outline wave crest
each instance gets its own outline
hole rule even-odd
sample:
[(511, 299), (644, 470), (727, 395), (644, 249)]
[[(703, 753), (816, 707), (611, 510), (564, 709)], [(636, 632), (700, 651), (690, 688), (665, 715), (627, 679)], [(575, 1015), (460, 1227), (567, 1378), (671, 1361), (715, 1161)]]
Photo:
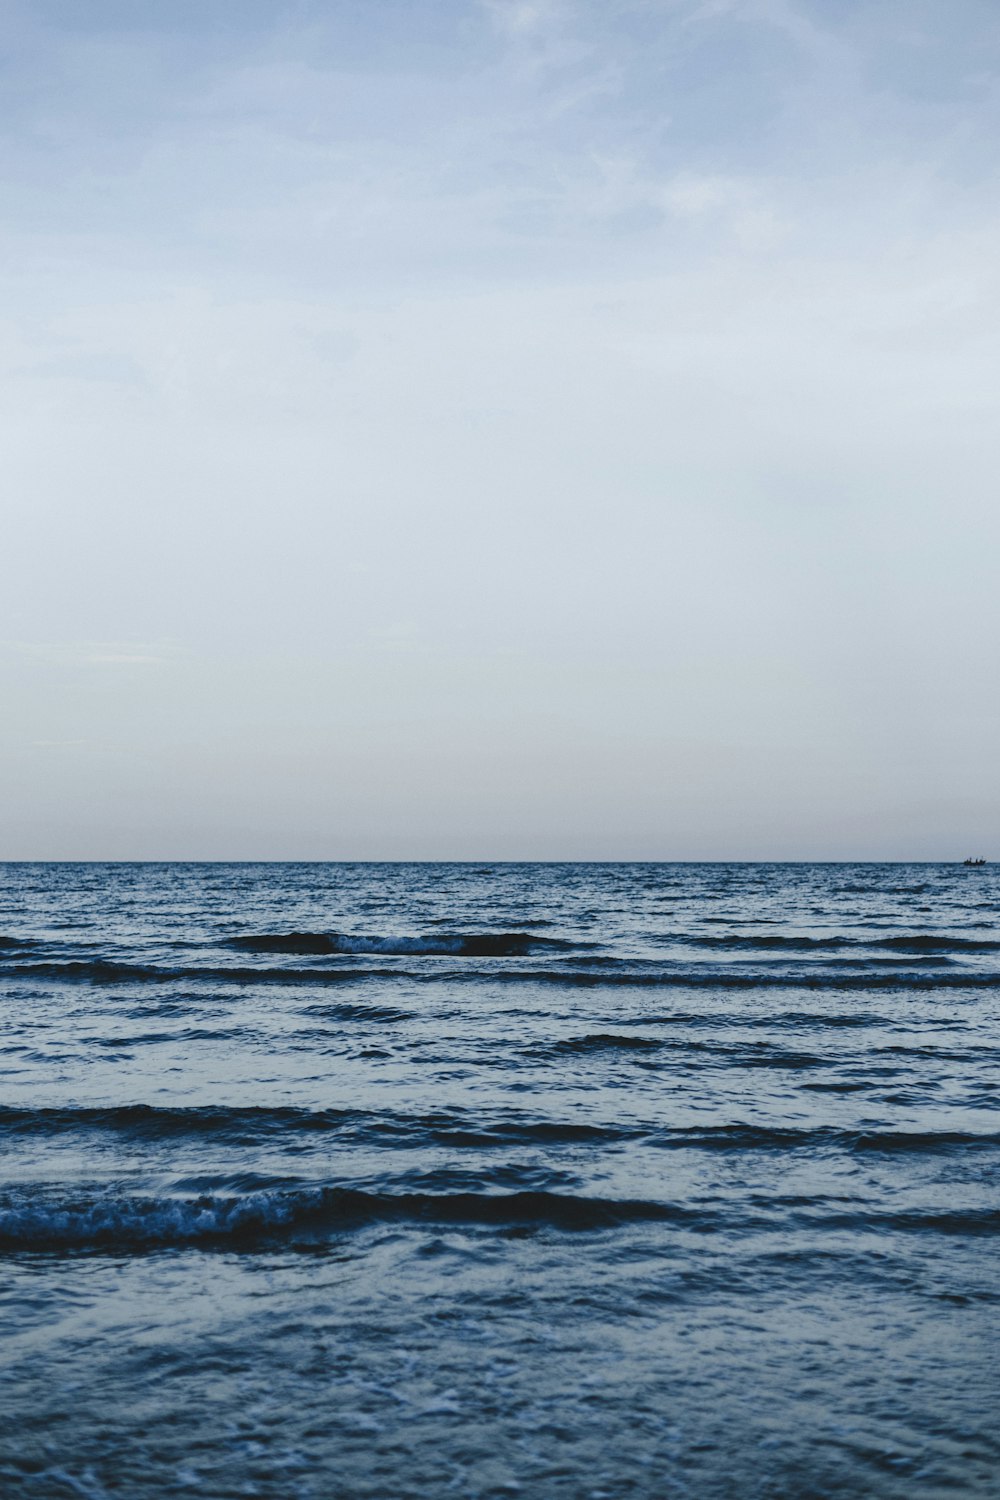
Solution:
[(229, 939), (229, 945), (246, 951), (357, 956), (368, 954), (395, 956), (425, 955), (433, 956), (511, 957), (550, 951), (571, 951), (585, 945), (523, 931), (514, 932), (440, 933), (429, 935), (399, 936), (303, 932), (248, 934)]
[(111, 1253), (132, 1253), (175, 1247), (266, 1248), (270, 1243), (309, 1242), (332, 1232), (378, 1222), (404, 1221), (477, 1224), (509, 1229), (549, 1227), (564, 1230), (597, 1230), (637, 1221), (687, 1219), (693, 1212), (673, 1205), (635, 1200), (601, 1199), (540, 1191), (506, 1193), (382, 1193), (343, 1187), (265, 1191), (243, 1196), (203, 1195), (193, 1199), (133, 1196), (82, 1198), (67, 1203), (25, 1202), (0, 1209), (0, 1252), (69, 1250)]

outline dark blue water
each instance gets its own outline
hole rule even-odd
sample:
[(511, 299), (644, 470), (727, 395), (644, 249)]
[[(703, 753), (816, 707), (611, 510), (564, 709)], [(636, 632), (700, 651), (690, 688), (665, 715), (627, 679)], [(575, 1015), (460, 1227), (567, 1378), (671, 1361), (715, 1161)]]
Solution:
[(1000, 1492), (1000, 878), (992, 871), (930, 865), (9, 865), (0, 867), (2, 1051), (0, 1219), (0, 1492), (6, 1497), (491, 1497), (997, 1496)]

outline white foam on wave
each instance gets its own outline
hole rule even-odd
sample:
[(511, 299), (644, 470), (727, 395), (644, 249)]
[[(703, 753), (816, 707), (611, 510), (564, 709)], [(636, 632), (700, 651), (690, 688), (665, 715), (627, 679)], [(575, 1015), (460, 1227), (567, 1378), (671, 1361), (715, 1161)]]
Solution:
[(286, 1227), (323, 1202), (322, 1189), (291, 1192), (265, 1192), (243, 1197), (200, 1197), (196, 1199), (103, 1198), (66, 1204), (27, 1202), (0, 1208), (0, 1248), (44, 1248), (135, 1247), (190, 1243), (244, 1235), (263, 1234)]

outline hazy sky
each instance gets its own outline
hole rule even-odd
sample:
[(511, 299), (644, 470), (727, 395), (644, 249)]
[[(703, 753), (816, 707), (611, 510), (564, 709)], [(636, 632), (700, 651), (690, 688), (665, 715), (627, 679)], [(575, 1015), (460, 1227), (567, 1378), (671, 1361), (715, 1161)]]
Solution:
[(3, 587), (0, 591), (0, 858), (438, 858), (1000, 857), (1000, 198), (1000, 7), (991, 0), (75, 0), (5, 0), (1, 19)]

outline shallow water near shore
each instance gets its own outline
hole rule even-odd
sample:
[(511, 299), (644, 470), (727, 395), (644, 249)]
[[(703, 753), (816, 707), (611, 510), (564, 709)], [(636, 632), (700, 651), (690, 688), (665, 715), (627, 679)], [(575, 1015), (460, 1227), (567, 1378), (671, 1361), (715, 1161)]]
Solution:
[(1000, 875), (948, 865), (11, 865), (0, 866), (0, 979), (4, 1026), (0, 1190), (0, 1492), (14, 1500), (68, 1496), (487, 1497), (995, 1496), (1000, 1493), (1000, 1067)]

